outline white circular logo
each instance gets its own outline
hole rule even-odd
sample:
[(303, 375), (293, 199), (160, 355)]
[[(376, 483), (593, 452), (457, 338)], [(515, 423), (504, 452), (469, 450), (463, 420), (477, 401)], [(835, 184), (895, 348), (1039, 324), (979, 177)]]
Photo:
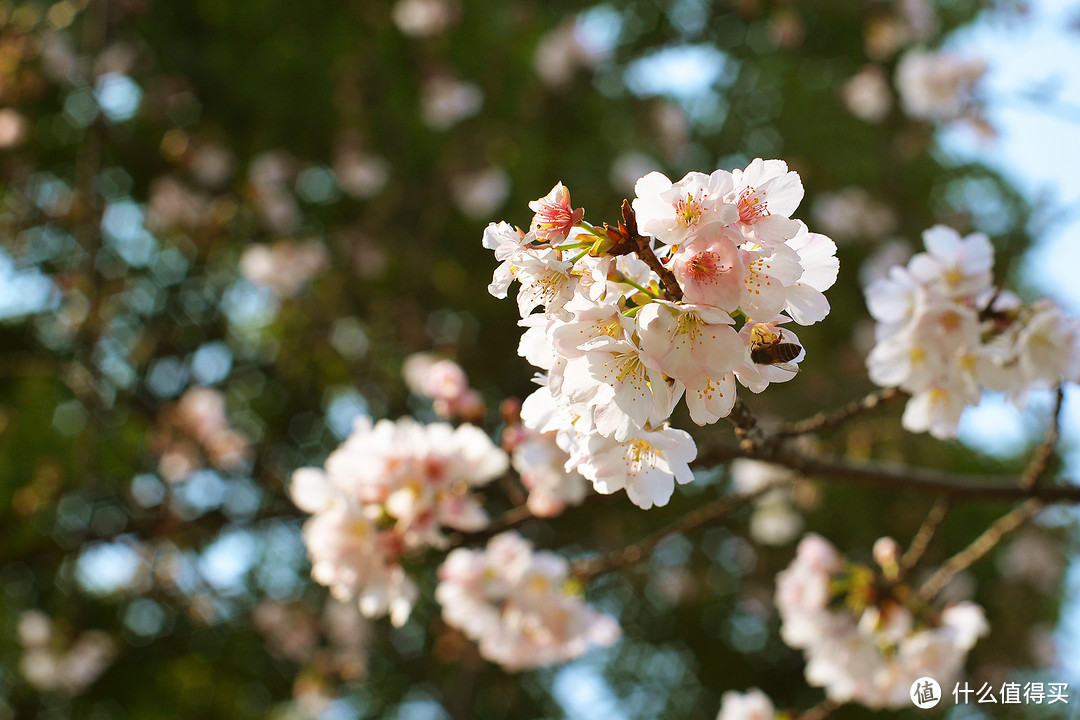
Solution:
[(921, 709), (929, 709), (935, 707), (940, 701), (942, 696), (940, 684), (931, 677), (924, 676), (916, 680), (912, 685), (910, 689), (910, 696), (914, 705)]

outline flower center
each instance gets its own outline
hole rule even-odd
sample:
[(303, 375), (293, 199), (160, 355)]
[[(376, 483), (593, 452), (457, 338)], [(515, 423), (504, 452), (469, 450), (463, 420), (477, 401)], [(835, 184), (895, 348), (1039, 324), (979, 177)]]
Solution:
[(738, 209), (740, 220), (745, 223), (750, 223), (754, 222), (762, 217), (769, 215), (766, 202), (757, 193), (755, 189), (751, 187), (747, 187), (740, 196), (738, 204)]

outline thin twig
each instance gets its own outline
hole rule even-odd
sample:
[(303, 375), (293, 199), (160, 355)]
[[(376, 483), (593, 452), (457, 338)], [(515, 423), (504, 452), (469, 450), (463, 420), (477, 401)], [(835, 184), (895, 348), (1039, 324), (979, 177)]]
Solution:
[(574, 563), (571, 572), (572, 576), (584, 581), (601, 574), (613, 571), (637, 562), (646, 556), (665, 538), (676, 533), (683, 534), (691, 531), (742, 507), (777, 487), (787, 484), (791, 481), (784, 480), (768, 484), (752, 492), (739, 495), (721, 497), (678, 519), (626, 548), (608, 553), (597, 558), (584, 559)]
[(841, 425), (854, 417), (873, 410), (893, 400), (906, 397), (906, 393), (896, 388), (886, 388), (872, 393), (860, 399), (854, 401), (834, 411), (819, 413), (807, 419), (786, 425), (777, 431), (777, 436), (788, 437), (820, 432), (832, 429)]
[(947, 514), (949, 507), (949, 500), (945, 497), (939, 497), (927, 515), (908, 548), (900, 560), (900, 570), (902, 576), (907, 574), (911, 569), (915, 567), (924, 554), (931, 541)]
[(682, 299), (683, 292), (672, 271), (664, 265), (655, 254), (647, 238), (637, 234), (634, 239), (636, 253), (660, 278), (665, 290), (671, 299), (677, 301)]
[(1066, 483), (1051, 486), (1041, 485), (1032, 490), (1019, 486), (1019, 477), (1014, 475), (992, 475), (970, 476), (893, 463), (854, 461), (836, 457), (822, 456), (813, 457), (783, 449), (764, 451), (729, 445), (717, 445), (706, 451), (695, 465), (706, 466), (729, 461), (736, 458), (751, 458), (779, 465), (828, 482), (849, 482), (882, 488), (905, 489), (943, 495), (954, 498), (997, 500), (1022, 500), (1033, 496), (1049, 503), (1080, 503), (1080, 487)]
[(1022, 475), (1020, 483), (1021, 487), (1033, 491), (1049, 470), (1050, 463), (1056, 452), (1056, 445), (1059, 438), (1061, 413), (1065, 391), (1059, 386), (1057, 390), (1055, 406), (1051, 423), (1040, 446), (1036, 450), (1034, 456)]
[(621, 207), (621, 222), (614, 227), (604, 223), (604, 232), (613, 245), (608, 252), (613, 255), (619, 255), (635, 252), (659, 278), (669, 299), (679, 301), (683, 296), (683, 291), (672, 271), (663, 264), (656, 255), (648, 237), (641, 235), (638, 231), (635, 212), (628, 200), (624, 200)]
[(840, 703), (826, 699), (796, 716), (797, 720), (825, 720), (833, 714), (838, 708), (842, 707), (844, 703)]
[(1036, 499), (1029, 499), (998, 519), (967, 547), (952, 557), (919, 588), (918, 599), (928, 603), (941, 591), (956, 574), (964, 570), (988, 553), (1002, 540), (1004, 536), (1021, 525), (1041, 510), (1046, 505), (1043, 501)]
[(519, 484), (514, 479), (513, 474), (507, 473), (502, 476), (499, 480), (500, 487), (514, 506), (521, 506), (525, 504), (527, 500), (527, 496)]

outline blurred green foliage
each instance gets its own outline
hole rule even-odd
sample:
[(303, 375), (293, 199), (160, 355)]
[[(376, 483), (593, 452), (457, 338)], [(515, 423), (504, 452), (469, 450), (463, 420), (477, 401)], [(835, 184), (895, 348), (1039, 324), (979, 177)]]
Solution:
[[(857, 119), (842, 103), (840, 85), (871, 61), (890, 76), (900, 49), (868, 51), (880, 26), (903, 15), (904, 2), (641, 0), (601, 5), (484, 0), (434, 2), (449, 12), (446, 27), (422, 37), (402, 32), (392, 2), (166, 2), (150, 0), (37, 0), (0, 8), (0, 103), (23, 118), (22, 140), (0, 149), (0, 270), (17, 295), (48, 287), (43, 299), (0, 324), (0, 717), (80, 718), (251, 717), (549, 718), (573, 712), (613, 718), (712, 718), (724, 690), (761, 686), (783, 707), (806, 709), (822, 696), (803, 682), (801, 655), (780, 642), (771, 601), (774, 574), (789, 563), (793, 547), (758, 547), (748, 537), (747, 514), (665, 542), (645, 563), (593, 582), (589, 598), (621, 619), (625, 639), (566, 668), (507, 676), (441, 622), (432, 597), (436, 556), (416, 561), (424, 596), (404, 629), (354, 619), (352, 647), (323, 616), (327, 592), (310, 581), (298, 535), (302, 517), (282, 491), (293, 468), (322, 462), (360, 408), (377, 417), (432, 413), (402, 385), (399, 366), (407, 354), (427, 349), (458, 359), (489, 403), (489, 430), (496, 431), (499, 400), (528, 393), (530, 369), (517, 355), (516, 308), (486, 293), (494, 262), (479, 240), (488, 220), (528, 224), (527, 203), (563, 180), (592, 222), (615, 221), (619, 202), (632, 193), (633, 169), (684, 172), (740, 167), (754, 157), (781, 157), (802, 175), (808, 194), (798, 214), (816, 228), (810, 211), (824, 194), (856, 186), (884, 205), (897, 221), (887, 236), (846, 239), (828, 321), (800, 332), (809, 355), (798, 380), (747, 400), (760, 415), (797, 419), (869, 392), (863, 364), (869, 328), (857, 270), (893, 236), (912, 242), (935, 221), (991, 232), (1000, 255), (999, 280), (1028, 245), (1026, 203), (987, 167), (953, 164), (936, 146), (933, 126), (906, 118), (895, 105), (879, 124)], [(677, 492), (670, 506), (643, 513), (617, 494), (523, 528), (538, 544), (573, 554), (624, 547), (726, 489), (722, 467)], [(973, 569), (975, 597), (987, 606), (994, 630), (970, 659), (976, 678), (1040, 665), (1031, 638), (1045, 636), (1059, 612), (1057, 586), (1034, 588), (999, 574), (987, 560)], [(864, 553), (883, 534), (907, 543), (933, 502), (931, 497), (822, 483), (806, 490), (805, 522), (844, 549)], [(52, 616), (60, 635), (102, 629), (116, 640), (116, 660), (83, 693), (37, 692), (22, 676), (16, 630), (21, 612), (37, 607)], [(232, 425), (253, 442), (244, 462), (221, 468), (196, 452), (199, 468), (170, 483), (160, 469), (177, 397), (199, 383), (222, 391)], [(895, 408), (820, 439), (836, 452), (970, 472), (1018, 470), (1023, 459), (995, 462), (964, 447), (901, 433)], [(326, 246), (327, 266), (292, 295), (257, 287), (237, 271), (245, 247), (312, 238)], [(955, 508), (926, 558), (930, 566), (962, 547), (1006, 507), (975, 503)], [(1016, 8), (942, 2), (930, 46), (983, 12), (1023, 15)], [(468, 82), (462, 117), (431, 119), (432, 82)], [(137, 111), (110, 119), (100, 79), (110, 72), (135, 84)], [(544, 64), (569, 63), (569, 72), (553, 85), (537, 73), (537, 51), (561, 26), (569, 37)], [(342, 164), (351, 152), (376, 178), (350, 191)], [(209, 372), (197, 357), (224, 342), (227, 368)], [(207, 147), (229, 169), (209, 179), (196, 158)], [(253, 623), (252, 614), (275, 603), (292, 617)], [(722, 424), (695, 432), (702, 442), (730, 435)], [(970, 213), (972, 192), (994, 208), (988, 216)], [(277, 151), (278, 181), (256, 166)], [(509, 503), (493, 488), (489, 502), (496, 511)], [(473, 186), (481, 171), (492, 171), (487, 190)], [(293, 630), (299, 650), (276, 636)]]

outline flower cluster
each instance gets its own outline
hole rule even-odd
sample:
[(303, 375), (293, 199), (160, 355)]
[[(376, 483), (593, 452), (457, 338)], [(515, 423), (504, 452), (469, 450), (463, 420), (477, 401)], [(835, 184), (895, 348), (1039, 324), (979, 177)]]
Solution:
[(916, 254), (905, 267), (893, 266), (887, 277), (873, 281), (865, 290), (870, 312), (877, 321), (876, 344), (866, 359), (871, 380), (884, 387), (898, 387), (912, 394), (903, 416), (903, 426), (910, 431), (928, 431), (937, 438), (955, 437), (963, 408), (979, 403), (982, 388), (1005, 393), (1019, 405), (1030, 389), (1055, 387), (1080, 375), (1080, 327), (1076, 319), (1066, 317), (1061, 309), (1045, 299), (1026, 306), (1012, 293), (992, 286), (993, 247), (985, 235), (973, 234), (963, 238), (946, 226), (934, 226), (922, 235), (928, 252)]
[(771, 699), (758, 688), (753, 688), (744, 693), (732, 690), (724, 693), (721, 698), (721, 707), (716, 720), (772, 720), (779, 715)]
[(775, 602), (781, 618), (781, 636), (788, 645), (803, 650), (807, 659), (806, 678), (811, 685), (823, 687), (829, 699), (839, 702), (854, 701), (874, 709), (904, 707), (910, 702), (908, 694), (913, 682), (923, 676), (931, 676), (944, 686), (951, 685), (960, 673), (968, 650), (989, 630), (981, 606), (963, 601), (936, 612), (912, 601), (908, 587), (898, 581), (897, 544), (888, 537), (876, 541), (873, 553), (879, 569), (846, 561), (827, 540), (813, 533), (802, 538), (792, 565), (778, 575)]
[(57, 631), (51, 618), (40, 610), (28, 610), (19, 615), (17, 630), (19, 642), (23, 649), (19, 665), (21, 672), (30, 684), (42, 691), (56, 691), (72, 696), (80, 694), (100, 676), (113, 661), (117, 653), (116, 643), (111, 636), (100, 630), (85, 631), (68, 644)]
[(559, 443), (567, 441), (567, 435), (553, 431), (541, 432), (525, 426), (519, 416), (510, 418), (502, 433), (502, 444), (511, 454), (511, 464), (528, 491), (527, 508), (536, 517), (553, 517), (561, 514), (567, 506), (580, 504), (586, 496), (590, 486), (587, 480), (575, 469), (566, 470), (571, 454)]
[(240, 273), (253, 284), (270, 288), (281, 298), (293, 297), (314, 277), (328, 265), (329, 257), (326, 247), (319, 240), (309, 240), (299, 243), (289, 240), (283, 240), (272, 246), (256, 243), (246, 247), (240, 259), (239, 266)]
[(644, 508), (667, 504), (676, 482), (689, 482), (696, 448), (690, 435), (666, 423), (683, 396), (693, 421), (703, 426), (729, 414), (736, 400), (736, 381), (756, 393), (794, 377), (805, 351), (786, 323), (813, 324), (830, 312), (823, 292), (834, 283), (838, 269), (834, 242), (790, 217), (804, 195), (800, 178), (781, 161), (756, 159), (744, 170), (691, 173), (675, 183), (656, 171), (638, 179), (632, 209), (625, 204), (619, 228), (598, 228), (584, 222), (584, 210), (572, 207), (569, 191), (560, 183), (529, 207), (535, 212), (528, 233), (505, 223), (489, 224), (483, 241), (500, 262), (488, 291), (505, 298), (512, 281), (521, 284), (516, 297), (524, 331), (518, 352), (545, 373), (537, 378), (541, 387), (523, 402), (522, 417), (525, 426), (540, 433), (555, 433), (557, 445), (569, 455), (564, 469), (578, 472), (603, 494), (625, 489), (632, 502)]
[(442, 607), (445, 621), (479, 643), (480, 654), (513, 672), (565, 662), (582, 654), (591, 646), (611, 647), (620, 637), (620, 628), (614, 619), (586, 604), (569, 575), (569, 566), (565, 559), (551, 552), (533, 550), (531, 544), (516, 533), (508, 532), (492, 538), (484, 552), (459, 548), (451, 552), (438, 571), (440, 582), (434, 595)]
[(912, 117), (923, 119), (946, 122), (966, 117), (976, 118), (980, 109), (976, 88), (988, 68), (986, 61), (980, 58), (963, 58), (947, 52), (929, 52), (918, 49), (910, 49), (903, 57), (897, 66), (895, 82), (905, 111)]
[(405, 359), (402, 368), (403, 377), (411, 392), (432, 402), (432, 407), (436, 415), (444, 419), (463, 418), (471, 422), (477, 422), (482, 420), (486, 411), (483, 399), (479, 392), (469, 386), (468, 378), (460, 365), (448, 358), (440, 358), (428, 353), (413, 353)]
[(486, 483), (507, 471), (508, 460), (482, 430), (468, 424), (455, 428), (445, 423), (421, 425), (407, 418), (392, 422), (384, 419), (374, 425), (365, 418), (358, 420), (353, 433), (327, 458), (324, 469), (302, 468), (294, 472), (290, 492), (297, 506), (313, 515), (304, 525), (304, 541), (312, 561), (312, 577), (339, 599), (358, 598), (361, 612), (369, 618), (389, 614), (394, 625), (404, 624), (418, 593), (415, 585), (398, 561), (403, 552), (426, 547), (445, 547), (447, 540), (442, 528), (464, 531), (481, 530), (490, 520), (472, 488)]
[(251, 454), (251, 441), (244, 433), (231, 427), (226, 412), (225, 398), (221, 392), (212, 388), (197, 386), (188, 389), (179, 400), (164, 411), (154, 441), (155, 448), (159, 456), (158, 471), (163, 478), (171, 482), (183, 480), (201, 467), (203, 458), (216, 468), (231, 471), (241, 469), (249, 461)]

